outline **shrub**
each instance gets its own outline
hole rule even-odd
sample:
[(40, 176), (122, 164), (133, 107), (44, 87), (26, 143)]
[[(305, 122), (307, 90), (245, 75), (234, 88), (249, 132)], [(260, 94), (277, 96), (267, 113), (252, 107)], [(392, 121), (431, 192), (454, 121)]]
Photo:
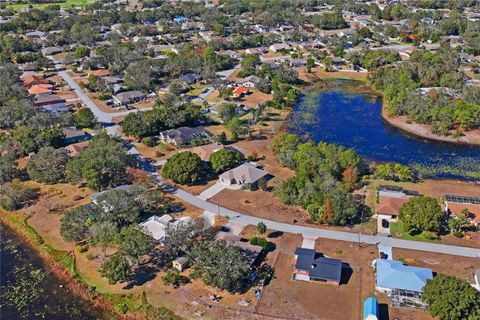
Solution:
[(257, 237), (253, 237), (249, 239), (249, 243), (252, 245), (256, 245), (262, 247), (264, 249), (266, 249), (268, 246), (268, 242), (265, 238)]

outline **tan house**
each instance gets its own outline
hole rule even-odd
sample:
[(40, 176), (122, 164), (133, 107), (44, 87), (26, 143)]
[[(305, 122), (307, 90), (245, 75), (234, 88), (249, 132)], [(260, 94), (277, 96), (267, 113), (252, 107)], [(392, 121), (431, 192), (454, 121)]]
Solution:
[(225, 148), (222, 144), (214, 143), (213, 143), (205, 145), (195, 147), (190, 149), (189, 151), (196, 154), (200, 157), (200, 159), (204, 161), (208, 161), (211, 155), (216, 152)]
[(235, 185), (233, 184), (241, 185), (247, 183), (253, 184), (255, 182), (269, 174), (265, 171), (256, 167), (254, 163), (247, 162), (235, 168), (225, 172), (219, 176), (219, 180), (223, 183), (229, 185)]

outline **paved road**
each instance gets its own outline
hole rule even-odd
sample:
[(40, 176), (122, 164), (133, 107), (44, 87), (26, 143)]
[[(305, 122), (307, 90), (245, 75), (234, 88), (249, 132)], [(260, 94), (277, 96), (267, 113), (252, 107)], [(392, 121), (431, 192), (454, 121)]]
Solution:
[[(168, 185), (164, 184), (163, 180), (157, 173), (156, 178), (158, 183), (165, 189), (184, 201), (201, 209), (230, 218), (233, 223), (256, 225), (260, 221), (264, 222), (269, 229), (292, 233), (300, 234), (306, 238), (326, 238), (345, 241), (356, 242), (360, 242), (368, 244), (380, 244), (393, 247), (447, 254), (470, 257), (476, 257), (480, 259), (480, 249), (446, 245), (440, 244), (405, 240), (378, 236), (363, 235), (352, 233), (288, 224), (275, 221), (262, 219), (224, 208), (217, 205), (201, 199), (187, 192), (180, 189), (176, 189)], [(66, 71), (60, 71), (59, 74), (77, 94), (84, 103), (95, 115), (100, 122), (111, 123), (112, 119), (117, 116), (127, 114), (136, 110), (114, 113), (108, 113), (101, 110), (94, 103), (83, 91), (79, 86)], [(155, 175), (155, 168), (149, 162), (142, 158), (133, 145), (128, 152), (143, 162), (145, 169), (151, 172)], [(118, 135), (118, 126), (106, 127), (110, 135)]]
[(326, 238), (330, 239), (354, 242), (359, 242), (359, 239), (363, 243), (376, 245), (381, 244), (385, 246), (447, 254), (468, 257), (478, 257), (480, 260), (480, 249), (446, 245), (441, 244), (406, 240), (379, 236), (361, 235), (354, 233), (344, 232), (303, 226), (262, 219), (244, 214), (221, 207), (217, 205), (201, 199), (187, 192), (180, 189), (170, 189), (170, 192), (180, 199), (197, 207), (229, 218), (240, 223), (254, 225), (261, 221), (265, 223), (269, 229), (303, 235), (308, 238)]
[(127, 115), (132, 112), (136, 112), (138, 110), (134, 110), (115, 112), (111, 113), (102, 111), (84, 92), (80, 87), (68, 73), (67, 71), (61, 71), (57, 74), (62, 77), (69, 86), (74, 89), (75, 92), (79, 98), (85, 105), (87, 107), (91, 110), (96, 117), (99, 122), (107, 123), (111, 123), (113, 119), (119, 116)]

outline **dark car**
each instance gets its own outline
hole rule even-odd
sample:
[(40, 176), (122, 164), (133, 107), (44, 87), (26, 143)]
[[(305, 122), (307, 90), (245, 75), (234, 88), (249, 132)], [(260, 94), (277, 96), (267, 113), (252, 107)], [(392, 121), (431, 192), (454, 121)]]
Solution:
[(387, 219), (382, 219), (382, 227), (385, 228), (389, 228), (389, 221), (385, 220)]

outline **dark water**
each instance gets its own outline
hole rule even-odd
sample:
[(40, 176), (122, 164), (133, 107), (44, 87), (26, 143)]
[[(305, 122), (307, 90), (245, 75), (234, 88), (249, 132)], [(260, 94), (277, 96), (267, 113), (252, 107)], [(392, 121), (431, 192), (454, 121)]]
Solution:
[(0, 319), (11, 320), (23, 319), (76, 320), (106, 319), (110, 317), (102, 311), (76, 296), (57, 278), (46, 270), (39, 258), (8, 230), (0, 225), (0, 232), (1, 236), (0, 247), (1, 258), (0, 263)]
[(340, 88), (329, 91), (320, 91), (304, 96), (296, 106), (289, 130), (299, 134), (308, 134), (315, 142), (322, 141), (342, 145), (349, 148), (354, 148), (364, 159), (382, 162), (391, 161), (412, 166), (424, 176), (460, 178), (480, 180), (480, 148), (476, 147), (435, 141), (412, 136), (386, 123), (381, 115), (382, 103), (378, 96), (346, 92)]

